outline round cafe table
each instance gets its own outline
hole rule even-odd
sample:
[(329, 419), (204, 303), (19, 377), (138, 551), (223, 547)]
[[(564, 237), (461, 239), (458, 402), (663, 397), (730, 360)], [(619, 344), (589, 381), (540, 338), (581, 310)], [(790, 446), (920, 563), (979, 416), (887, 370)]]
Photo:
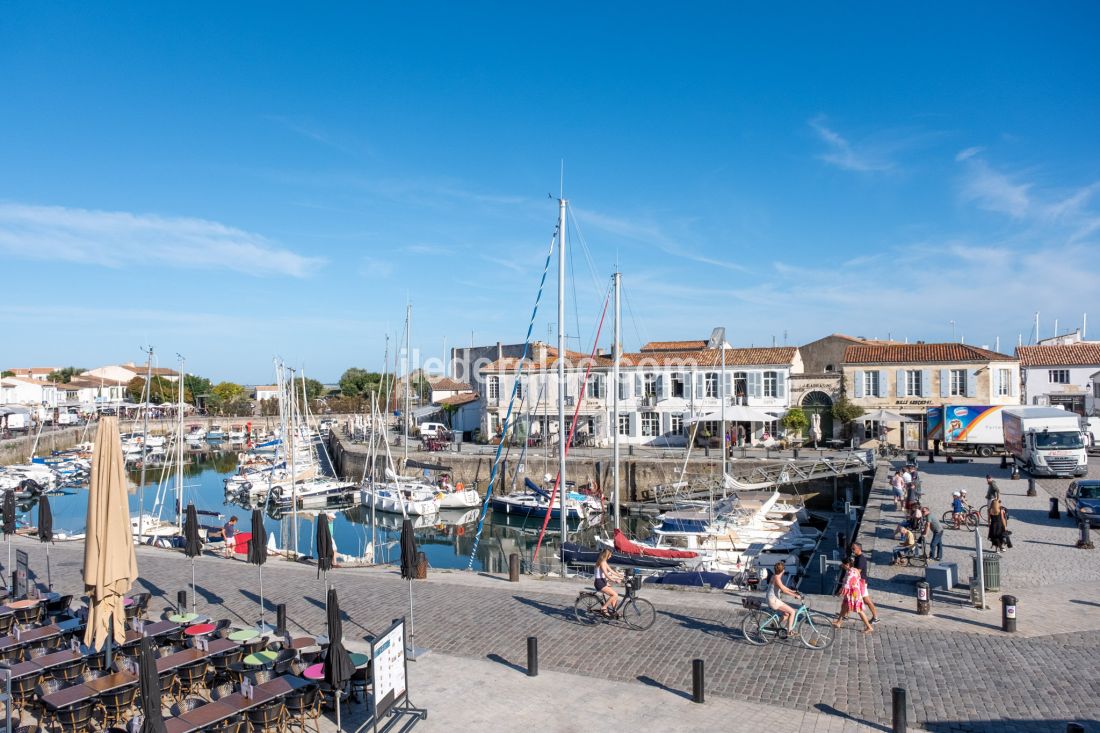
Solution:
[(38, 605), (41, 602), (37, 599), (26, 599), (5, 604), (13, 610), (18, 610), (31, 608)]
[[(324, 677), (324, 663), (316, 663), (306, 668), (303, 672), (302, 676), (311, 680), (322, 680)], [(361, 669), (367, 665), (370, 659), (368, 655), (359, 653), (350, 653), (349, 656), (353, 664), (356, 669)]]
[(205, 620), (205, 618), (196, 613), (186, 613), (182, 614), (176, 614), (168, 617), (169, 621), (180, 624), (189, 624), (196, 621)]
[(134, 599), (130, 597), (124, 597), (123, 602), (124, 607), (130, 607), (134, 605)]
[(259, 635), (259, 631), (252, 628), (248, 628), (235, 631), (229, 634), (228, 637), (231, 641), (239, 642), (243, 642), (251, 640)]
[(213, 632), (216, 628), (215, 624), (207, 623), (198, 623), (187, 627), (184, 629), (184, 633), (189, 636), (194, 637), (202, 636)]
[(247, 656), (242, 660), (244, 664), (251, 666), (262, 666), (271, 662), (277, 657), (277, 653), (269, 650), (262, 650)]

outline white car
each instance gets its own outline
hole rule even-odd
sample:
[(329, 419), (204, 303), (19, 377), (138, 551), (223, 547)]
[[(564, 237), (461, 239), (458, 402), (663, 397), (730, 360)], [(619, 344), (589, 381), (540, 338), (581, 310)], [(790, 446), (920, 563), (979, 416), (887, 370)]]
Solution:
[(419, 435), (422, 439), (428, 439), (449, 438), (450, 432), (443, 423), (430, 422), (425, 422), (418, 425)]

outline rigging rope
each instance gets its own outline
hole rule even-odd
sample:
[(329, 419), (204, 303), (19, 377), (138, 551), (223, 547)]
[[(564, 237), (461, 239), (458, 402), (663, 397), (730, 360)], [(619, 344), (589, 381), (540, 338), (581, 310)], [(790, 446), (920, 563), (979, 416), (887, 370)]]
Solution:
[(520, 362), (520, 369), (514, 381), (502, 429), (502, 437), (496, 451), (490, 473), (489, 482), (481, 510), (467, 569), (472, 570), (483, 529), (485, 517), (491, 500), (503, 449), (507, 437), (517, 393), (521, 378), (527, 368), (527, 358), (530, 347), (532, 332), (542, 296), (554, 249), (555, 237), (561, 235), (557, 231), (551, 238), (550, 244), (531, 316)]
[[(565, 448), (565, 455), (568, 456), (574, 437), (578, 420), (579, 412), (584, 400), (588, 381), (598, 348), (600, 335), (605, 319), (611, 295), (611, 289), (609, 286), (604, 302), (603, 308), (596, 332), (591, 353), (587, 363), (585, 374), (580, 386), (579, 394), (574, 411)], [(560, 465), (549, 500), (546, 514), (539, 535), (533, 557), (537, 558), (554, 506), (554, 499), (560, 487), (562, 475)], [(559, 441), (561, 438), (561, 426), (559, 426)], [(565, 538), (562, 538), (564, 551)], [(567, 513), (564, 522), (568, 521)], [(559, 385), (560, 390), (564, 385)], [(564, 495), (564, 487), (561, 488)]]

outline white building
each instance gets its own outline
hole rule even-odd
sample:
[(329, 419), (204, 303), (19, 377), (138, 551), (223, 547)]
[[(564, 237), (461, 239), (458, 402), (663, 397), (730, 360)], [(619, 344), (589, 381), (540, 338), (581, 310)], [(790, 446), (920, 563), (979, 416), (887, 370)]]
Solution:
[(0, 379), (0, 404), (30, 406), (50, 409), (58, 407), (58, 393), (57, 386), (50, 382), (20, 377), (5, 377)]
[(257, 401), (261, 401), (269, 399), (276, 399), (278, 396), (278, 387), (275, 385), (257, 385), (253, 391), (253, 399)]
[(13, 368), (5, 370), (12, 372), (12, 376), (37, 381), (47, 381), (48, 376), (56, 371), (60, 371), (60, 367), (31, 367), (29, 368)]
[(1093, 378), (1100, 368), (1100, 341), (1082, 341), (1078, 339), (1068, 342), (1017, 347), (1016, 353), (1020, 361), (1027, 405), (1057, 405), (1083, 416), (1094, 416), (1100, 414), (1100, 398)]
[[(147, 370), (145, 365), (132, 362), (118, 365), (107, 365), (86, 371), (80, 376), (88, 378), (92, 378), (125, 385), (136, 377), (146, 378)], [(160, 377), (171, 382), (178, 382), (179, 374), (172, 369), (161, 367), (152, 367), (151, 372), (154, 377)]]

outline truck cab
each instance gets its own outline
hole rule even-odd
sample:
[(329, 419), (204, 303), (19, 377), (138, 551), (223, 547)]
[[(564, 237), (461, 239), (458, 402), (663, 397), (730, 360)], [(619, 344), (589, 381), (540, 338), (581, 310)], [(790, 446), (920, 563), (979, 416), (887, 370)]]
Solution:
[(1086, 475), (1088, 459), (1085, 435), (1082, 431), (1076, 414), (1054, 408), (1022, 407), (1003, 410), (1003, 423), (1006, 448), (1017, 465), (1022, 465), (1032, 476), (1055, 476), (1062, 477)]

